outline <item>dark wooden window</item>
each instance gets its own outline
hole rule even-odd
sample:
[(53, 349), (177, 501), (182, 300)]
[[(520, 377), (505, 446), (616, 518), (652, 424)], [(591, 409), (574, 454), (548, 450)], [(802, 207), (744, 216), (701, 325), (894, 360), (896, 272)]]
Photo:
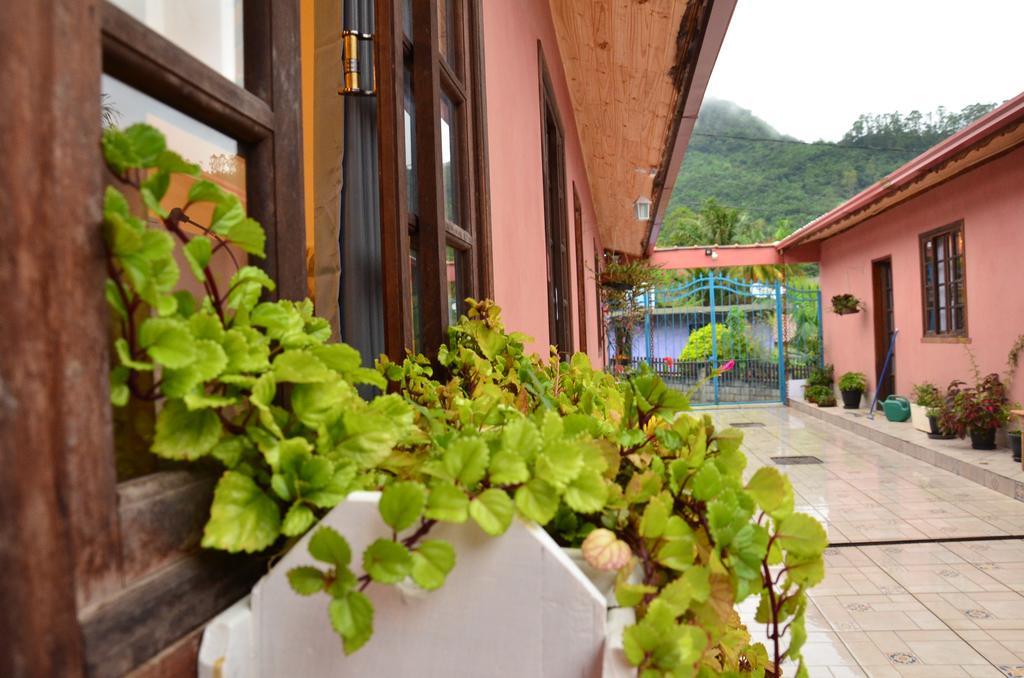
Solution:
[(967, 337), (967, 307), (965, 273), (964, 227), (962, 220), (920, 236), (924, 335), (935, 337)]
[(540, 76), (541, 128), (543, 182), (547, 268), (549, 323), (549, 342), (557, 347), (559, 354), (566, 356), (573, 351), (572, 334), (571, 302), (569, 278), (568, 234), (566, 220), (564, 149), (564, 134), (553, 90), (540, 43), (538, 43), (538, 59)]
[(596, 306), (596, 319), (598, 331), (598, 349), (600, 357), (603, 361), (607, 361), (606, 350), (606, 326), (604, 312), (604, 304), (602, 290), (600, 282), (602, 269), (602, 260), (601, 253), (596, 238), (593, 241), (594, 287)]
[(579, 351), (586, 353), (588, 344), (587, 337), (586, 279), (585, 281), (582, 205), (574, 181), (573, 186), (573, 200), (575, 255), (577, 286), (577, 296), (579, 331)]
[[(5, 569), (22, 573), (0, 591), (7, 612), (0, 619), (6, 646), (0, 657), (0, 675), (17, 675), (27, 668), (41, 675), (125, 675), (163, 652), (146, 670), (178, 676), (194, 667), (197, 633), (206, 620), (245, 594), (266, 563), (198, 551), (215, 476), (197, 472), (158, 470), (118, 482), (108, 380), (109, 320), (103, 299), (105, 260), (98, 221), (103, 192), (99, 143), (102, 95), (117, 93), (124, 125), (154, 113), (186, 134), (176, 138), (165, 128), (170, 146), (189, 155), (182, 142), (207, 149), (203, 170), (244, 194), (249, 212), (267, 227), (267, 259), (261, 264), (277, 281), (279, 296), (298, 299), (306, 295), (301, 143), (298, 0), (165, 3), (9, 0), (0, 5), (0, 60), (25, 66), (0, 75), (0, 86), (19, 103), (6, 108), (0, 128), (6, 153), (0, 193), (25, 197), (9, 210), (13, 227), (1, 229), (0, 251), (17, 253), (0, 266), (0, 278), (13, 301), (0, 302), (0, 313), (42, 333), (11, 328), (0, 345), (0, 366), (10, 397), (0, 402), (0, 449), (12, 451), (0, 487), (11, 525), (24, 525), (8, 539), (18, 560), (0, 557)], [(193, 29), (180, 24), (185, 4), (204, 12)], [(217, 37), (216, 53), (203, 50)], [(216, 37), (202, 33), (216, 24)], [(161, 23), (152, 12), (167, 11)]]
[[(483, 297), (491, 295), (488, 211), (480, 0), (379, 0), (377, 6), (380, 149), (382, 254), (385, 274), (385, 343), (388, 354), (400, 358), (408, 347), (430, 354), (446, 339), (448, 325), (457, 321), (467, 296)], [(384, 67), (389, 63), (401, 64), (397, 68)]]

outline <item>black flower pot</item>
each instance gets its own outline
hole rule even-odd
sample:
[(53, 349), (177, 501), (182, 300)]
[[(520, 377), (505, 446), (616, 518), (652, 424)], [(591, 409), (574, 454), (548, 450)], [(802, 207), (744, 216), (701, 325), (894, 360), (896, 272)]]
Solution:
[(844, 409), (858, 409), (861, 401), (862, 392), (858, 390), (842, 390), (841, 393), (844, 406)]
[(927, 435), (932, 439), (953, 439), (955, 436), (951, 434), (943, 434), (938, 425), (938, 418), (933, 416), (928, 416), (931, 432)]
[(971, 428), (970, 433), (972, 448), (976, 450), (992, 450), (996, 447), (995, 442), (996, 428), (975, 429)]
[(1022, 437), (1020, 432), (1012, 432), (1008, 435), (1009, 439), (1014, 461), (1019, 463), (1022, 459)]

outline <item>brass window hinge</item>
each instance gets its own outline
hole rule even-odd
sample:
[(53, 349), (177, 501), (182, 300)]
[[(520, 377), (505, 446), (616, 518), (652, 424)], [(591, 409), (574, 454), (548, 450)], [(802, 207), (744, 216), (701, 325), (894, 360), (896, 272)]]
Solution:
[(345, 29), (342, 33), (343, 53), (343, 82), (338, 91), (340, 95), (363, 96), (376, 96), (376, 79), (375, 64), (371, 64), (370, 71), (371, 89), (364, 89), (361, 85), (363, 70), (359, 55), (360, 44), (364, 42), (372, 44), (374, 39), (373, 35)]

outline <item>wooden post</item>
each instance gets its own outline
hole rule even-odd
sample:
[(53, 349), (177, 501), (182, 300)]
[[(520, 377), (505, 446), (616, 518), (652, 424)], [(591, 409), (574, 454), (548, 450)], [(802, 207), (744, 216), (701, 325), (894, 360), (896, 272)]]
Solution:
[(100, 235), (100, 12), (96, 0), (7, 0), (0, 4), (0, 80), (4, 93), (4, 113), (0, 117), (0, 145), (5, 151), (0, 171), (0, 303), (0, 512), (4, 533), (0, 549), (0, 634), (5, 649), (0, 653), (0, 676), (79, 676), (84, 670), (82, 641), (77, 620), (76, 590), (83, 603), (95, 598), (119, 581), (115, 488), (109, 401), (107, 314), (103, 297), (105, 262)]

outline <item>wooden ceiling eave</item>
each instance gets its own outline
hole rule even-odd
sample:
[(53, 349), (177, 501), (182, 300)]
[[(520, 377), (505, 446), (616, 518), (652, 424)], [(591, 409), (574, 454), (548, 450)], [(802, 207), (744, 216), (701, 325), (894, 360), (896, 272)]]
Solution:
[(687, 61), (695, 59), (695, 15), (708, 12), (709, 0), (587, 0), (549, 0), (595, 207), (603, 247), (637, 256), (642, 255), (652, 221), (642, 222), (635, 219), (634, 204), (640, 196), (656, 201), (660, 187), (665, 185), (666, 167), (679, 126), (685, 93), (694, 66)]

